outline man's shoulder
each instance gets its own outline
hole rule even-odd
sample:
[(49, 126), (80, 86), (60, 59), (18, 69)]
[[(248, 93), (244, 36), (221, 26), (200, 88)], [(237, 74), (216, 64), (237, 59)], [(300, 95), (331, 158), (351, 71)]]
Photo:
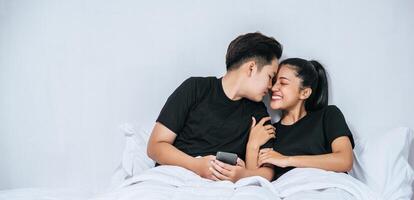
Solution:
[(206, 84), (214, 82), (216, 82), (219, 80), (215, 77), (211, 77), (213, 76), (209, 77), (191, 77), (187, 78), (184, 82), (195, 83), (202, 84)]
[(215, 77), (190, 77), (186, 79), (183, 84), (199, 92), (203, 92), (209, 90), (217, 85), (217, 81), (220, 80)]
[(266, 109), (265, 103), (262, 101), (258, 101), (260, 102), (253, 101), (249, 99), (245, 98), (244, 100), (247, 105), (252, 108), (257, 109)]

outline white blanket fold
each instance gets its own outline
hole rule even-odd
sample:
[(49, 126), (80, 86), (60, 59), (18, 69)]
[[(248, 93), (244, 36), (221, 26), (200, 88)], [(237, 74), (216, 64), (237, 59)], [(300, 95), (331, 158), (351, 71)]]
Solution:
[[(163, 195), (169, 199), (196, 199), (200, 200), (207, 199), (236, 199), (248, 199), (254, 197), (260, 197), (258, 199), (272, 199), (276, 200), (283, 199), (289, 199), (290, 196), (308, 191), (316, 190), (323, 193), (323, 190), (337, 191), (338, 196), (352, 196), (357, 200), (379, 200), (380, 198), (375, 194), (364, 184), (352, 177), (344, 173), (338, 173), (310, 168), (300, 168), (294, 169), (285, 174), (275, 181), (270, 182), (260, 176), (255, 176), (241, 179), (235, 183), (228, 181), (213, 181), (202, 178), (196, 174), (186, 169), (175, 166), (159, 166), (148, 170), (138, 176), (132, 177), (124, 182), (117, 190), (127, 192), (128, 188), (135, 187), (135, 195), (139, 195), (140, 187), (147, 195), (151, 196), (151, 188), (157, 188), (163, 186), (166, 190), (153, 190), (158, 192), (157, 196)], [(130, 194), (131, 199), (135, 196)], [(325, 199), (321, 195), (321, 200)], [(142, 189), (146, 187), (150, 189)]]

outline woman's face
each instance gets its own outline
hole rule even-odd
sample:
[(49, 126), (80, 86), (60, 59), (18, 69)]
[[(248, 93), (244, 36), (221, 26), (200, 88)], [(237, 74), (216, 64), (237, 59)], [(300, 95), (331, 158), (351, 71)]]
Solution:
[(301, 80), (296, 74), (296, 70), (294, 70), (294, 67), (286, 64), (281, 66), (276, 76), (276, 81), (272, 87), (271, 92), (271, 98), (270, 105), (272, 109), (283, 110), (287, 110), (294, 107), (304, 99), (303, 92), (301, 88)]

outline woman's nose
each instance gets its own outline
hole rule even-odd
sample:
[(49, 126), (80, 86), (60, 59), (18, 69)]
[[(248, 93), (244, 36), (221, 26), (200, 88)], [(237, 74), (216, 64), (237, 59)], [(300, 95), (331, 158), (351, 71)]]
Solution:
[(276, 82), (272, 87), (271, 90), (273, 92), (275, 92), (279, 90), (279, 88)]

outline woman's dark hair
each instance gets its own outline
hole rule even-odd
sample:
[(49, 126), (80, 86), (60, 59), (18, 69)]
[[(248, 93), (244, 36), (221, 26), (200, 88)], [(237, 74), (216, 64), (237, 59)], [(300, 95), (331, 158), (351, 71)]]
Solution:
[(271, 63), (271, 61), (275, 58), (279, 59), (281, 57), (283, 49), (281, 44), (272, 37), (268, 37), (258, 32), (253, 33), (249, 33), (239, 36), (230, 43), (227, 50), (226, 57), (226, 67), (228, 71), (239, 68), (242, 64), (251, 59), (255, 59), (258, 64), (259, 68)]
[(326, 72), (323, 66), (318, 62), (314, 60), (308, 61), (304, 59), (298, 58), (290, 58), (285, 60), (280, 63), (280, 67), (284, 65), (288, 65), (292, 66), (295, 71), (297, 76), (302, 80), (301, 84), (301, 88), (305, 88), (308, 87), (312, 89), (312, 92), (310, 96), (305, 102), (305, 107), (307, 111), (313, 111), (318, 110), (327, 106), (328, 104), (328, 84), (327, 79)]

